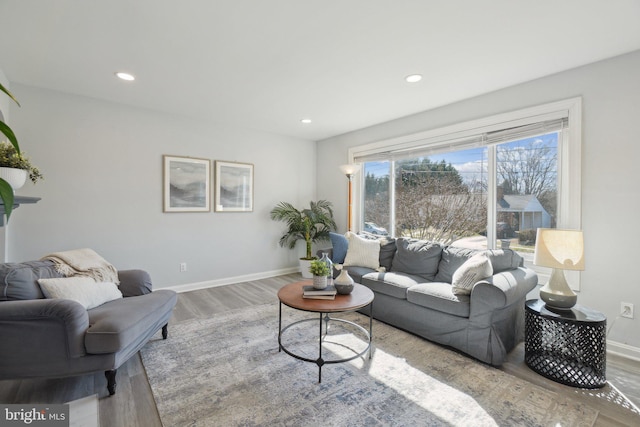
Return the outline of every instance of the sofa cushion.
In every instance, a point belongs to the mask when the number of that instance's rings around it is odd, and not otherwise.
[[[38,279],[38,283],[47,299],[68,299],[73,300],[83,305],[87,310],[101,305],[109,301],[123,297],[116,284],[111,282],[97,282],[89,277],[78,277],[48,278]]]
[[[342,264],[344,263],[348,248],[348,242],[347,238],[343,235],[334,232],[330,232],[329,235],[332,246],[332,254],[331,259],[334,264]]]
[[[87,353],[94,354],[104,354],[117,352],[134,344],[141,339],[146,339],[149,329],[156,328],[154,332],[160,329],[163,325],[157,322],[163,318],[162,313],[170,313],[176,302],[176,293],[169,290],[161,290],[145,295],[120,299],[109,302],[88,311],[90,326],[85,335],[85,345]]]
[[[380,267],[379,261],[380,247],[380,242],[377,240],[371,240],[361,237],[354,233],[348,232],[346,236],[349,242],[347,252],[344,263],[344,266],[355,266],[371,268],[375,270]]]
[[[419,276],[409,275],[404,273],[390,272],[373,272],[362,276],[361,284],[368,287],[375,292],[391,296],[400,299],[407,299],[407,289],[417,284],[425,282],[423,278]]]
[[[471,257],[482,252],[486,252],[491,262],[494,274],[513,269],[523,265],[523,258],[514,251],[510,249],[492,250],[482,250],[459,247],[449,246],[443,249],[435,281],[452,283],[454,272]]]
[[[452,291],[454,295],[469,295],[474,285],[479,281],[490,277],[493,273],[493,269],[486,252],[480,252],[470,258],[455,271],[452,278]]]
[[[487,254],[491,262],[493,269],[493,274],[501,273],[502,272],[524,266],[524,258],[512,249],[496,249],[494,250],[486,250]]]
[[[389,272],[392,268],[392,262],[397,250],[396,239],[384,237],[379,240],[381,245],[379,261],[380,261],[380,266],[385,268]]]
[[[429,282],[420,284],[410,287],[407,291],[407,300],[412,303],[421,306],[438,311],[461,317],[469,317],[470,313],[470,297],[467,295],[454,295],[452,291],[452,287],[449,283],[439,282]]]
[[[122,293],[124,297],[144,295],[152,292],[152,282],[149,273],[144,270],[136,269],[131,269],[127,270],[118,270],[119,283],[118,288]]]
[[[437,273],[442,251],[442,246],[437,243],[424,240],[401,238],[396,239],[397,252],[392,262],[392,271],[405,273],[419,276],[427,280],[434,280]]]
[[[54,264],[50,261],[31,261],[20,263],[8,263],[0,264],[0,301],[42,299],[45,297],[36,281],[41,278],[49,278],[62,277],[62,275],[55,270]]]

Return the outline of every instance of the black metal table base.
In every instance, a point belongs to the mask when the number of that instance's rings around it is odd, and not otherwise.
[[[525,362],[528,367],[543,376],[559,383],[570,386],[590,389],[601,388],[606,384],[606,318],[602,313],[577,305],[570,310],[556,311],[547,307],[540,300],[530,300],[525,303]]]
[[[318,367],[318,382],[321,383],[322,379],[322,367],[326,364],[344,363],[353,360],[362,356],[368,352],[370,360],[372,357],[371,348],[373,339],[372,330],[373,303],[370,304],[369,327],[369,331],[357,323],[344,319],[330,317],[328,313],[319,312],[319,319],[314,319],[310,318],[297,321],[282,328],[282,301],[279,308],[279,330],[278,337],[279,351],[283,351],[294,358],[307,362],[315,363]],[[329,322],[338,322],[351,325],[364,334],[368,342],[366,348],[350,357],[341,359],[325,359],[323,356],[323,351],[322,347],[327,337],[329,329]],[[308,358],[295,353],[285,347],[282,343],[282,335],[290,328],[302,323],[311,322],[315,322],[319,320],[319,334],[318,357],[314,359]],[[323,321],[325,325],[323,333]]]

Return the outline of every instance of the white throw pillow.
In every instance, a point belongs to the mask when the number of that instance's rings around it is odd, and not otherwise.
[[[93,308],[115,299],[122,298],[122,294],[115,283],[107,282],[95,282],[92,278],[86,277],[65,277],[61,278],[37,279],[42,291],[46,298],[51,298],[68,299],[76,301],[81,304],[87,309]]]
[[[379,260],[380,250],[380,241],[361,238],[356,234],[351,232],[347,232],[346,236],[348,240],[348,248],[343,266],[354,266],[367,267],[376,270],[380,268]]]
[[[452,279],[453,293],[456,295],[469,295],[473,287],[477,282],[489,277],[493,274],[493,270],[491,262],[485,253],[480,253],[471,257],[454,272]]]

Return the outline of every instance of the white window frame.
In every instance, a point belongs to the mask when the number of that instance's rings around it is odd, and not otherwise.
[[[562,139],[559,143],[558,158],[558,185],[559,191],[557,228],[581,229],[581,199],[582,193],[581,184],[582,110],[582,97],[568,99],[491,116],[479,119],[375,142],[350,148],[348,152],[348,163],[353,163],[355,159],[364,156],[387,152],[391,150],[409,150],[413,148],[428,146],[437,147],[450,141],[481,133],[495,131],[564,117],[568,117],[568,127],[560,133]],[[360,174],[353,182],[353,198],[355,202],[353,206],[354,230],[362,229],[364,196],[363,194],[364,174]],[[495,182],[495,177],[489,176],[489,196],[494,202],[489,204],[488,223],[487,236],[494,236],[488,243],[489,247],[495,247]],[[573,289],[579,290],[579,272],[565,272]],[[495,147],[487,146],[489,162],[495,161]]]

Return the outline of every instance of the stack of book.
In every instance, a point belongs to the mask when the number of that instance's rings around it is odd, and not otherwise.
[[[313,286],[309,285],[307,286],[303,286],[303,298],[314,299],[324,299],[331,300],[335,299],[337,293],[336,289],[332,284],[323,289],[315,289]]]

